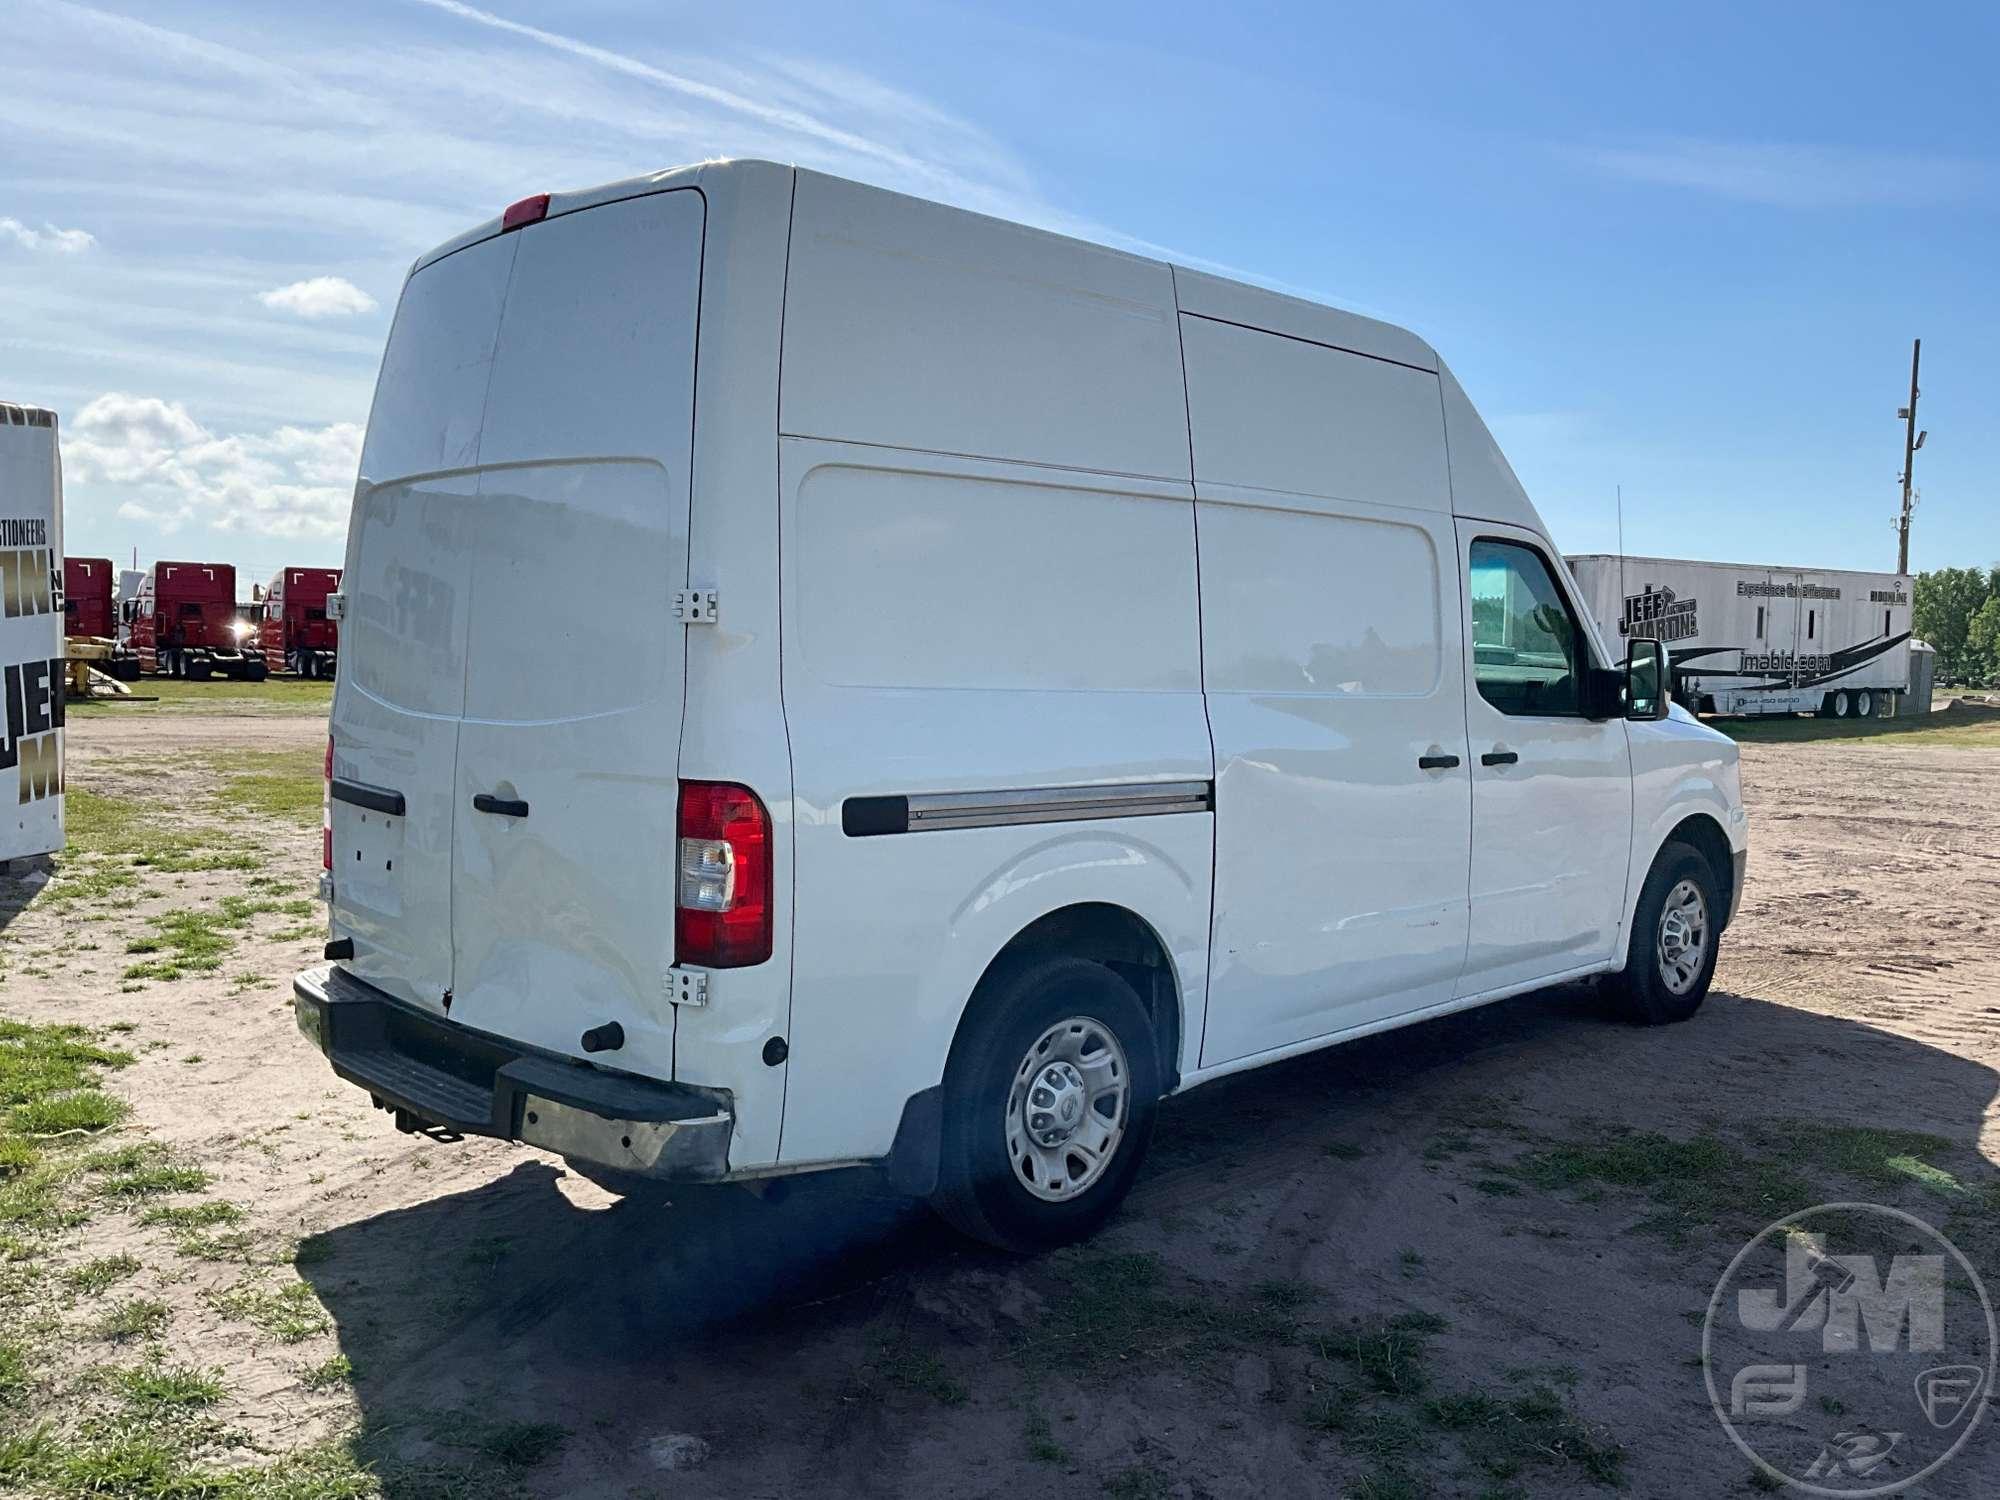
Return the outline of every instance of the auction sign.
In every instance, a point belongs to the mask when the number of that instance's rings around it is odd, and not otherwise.
[[[4,739],[0,739],[0,861],[59,851],[63,847],[64,621],[61,478],[55,415],[50,411],[0,402],[0,674],[4,674]]]

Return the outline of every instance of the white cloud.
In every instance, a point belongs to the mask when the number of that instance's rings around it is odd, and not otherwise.
[[[45,252],[62,255],[80,254],[94,247],[97,243],[93,234],[81,229],[62,229],[46,223],[38,230],[12,217],[0,216],[0,241],[11,241],[21,248],[34,252]]]
[[[371,312],[378,306],[374,298],[350,282],[338,276],[320,276],[293,283],[258,294],[263,306],[309,318],[337,317]]]
[[[1780,144],[1744,144],[1689,138],[1667,138],[1617,147],[1561,147],[1561,155],[1611,176],[1778,207],[1821,208],[1944,201],[1964,197],[1980,188],[1986,173],[1977,163],[1929,154],[1919,155],[1884,150]]]
[[[151,523],[170,534],[186,524],[207,525],[219,531],[290,537],[331,538],[344,534],[363,436],[359,423],[335,423],[317,427],[282,426],[263,434],[218,435],[203,427],[180,402],[111,392],[84,406],[68,429],[63,452],[66,483],[114,485],[121,498],[116,513],[124,519]]]

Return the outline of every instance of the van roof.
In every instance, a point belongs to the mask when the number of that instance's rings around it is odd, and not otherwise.
[[[938,205],[973,218],[985,218],[1012,230],[1090,245],[1097,250],[1153,265],[1171,266],[1180,311],[1296,337],[1436,372],[1440,361],[1431,346],[1417,334],[1397,325],[1174,263],[950,205]],[[545,217],[551,218],[638,195],[717,183],[724,179],[807,172],[811,170],[755,158],[719,158],[643,174],[590,188],[550,193]],[[414,262],[412,272],[502,232],[502,215],[498,214],[435,248]]]

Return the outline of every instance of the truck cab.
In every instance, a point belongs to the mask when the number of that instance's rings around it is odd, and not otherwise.
[[[338,568],[310,567],[286,567],[272,578],[262,604],[262,645],[268,671],[289,672],[303,677],[331,679],[334,675],[338,648],[338,624],[327,616],[327,597],[338,592],[341,574]]]
[[[65,631],[67,637],[116,639],[116,622],[113,599],[114,571],[110,559],[65,556],[63,560]]]
[[[300,1030],[401,1126],[526,1141],[622,1192],[873,1163],[973,1236],[1019,1250],[1077,1238],[1116,1211],[1165,1096],[1293,1054],[1598,974],[1634,1023],[1686,1022],[1700,1008],[1743,880],[1748,841],[1733,743],[1672,708],[1661,643],[1601,636],[1535,509],[1449,366],[1411,331],[1195,271],[770,162],[714,162],[575,193],[533,195],[418,260],[401,294],[375,394],[350,521],[322,839],[328,961],[294,981]]]
[[[256,625],[242,616],[235,598],[235,569],[231,564],[159,561],[146,572],[133,602],[129,644],[144,672],[181,678],[205,679],[219,672],[239,680],[262,681],[266,670],[261,651],[245,644],[254,640]]]

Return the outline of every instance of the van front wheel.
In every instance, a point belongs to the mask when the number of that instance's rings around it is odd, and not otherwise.
[[[1667,843],[1655,861],[1635,909],[1625,970],[1613,980],[1623,1012],[1631,1019],[1648,1025],[1685,1021],[1697,1012],[1711,985],[1720,937],[1716,876],[1705,857],[1689,844]]]
[[[931,1203],[954,1228],[1000,1248],[1025,1253],[1087,1237],[1109,1218],[1130,1188],[1149,1140],[1162,1078],[1154,1029],[1137,995],[1125,981],[1100,964],[1070,957],[1031,962],[989,978],[976,996],[947,1064],[940,1183]]]

